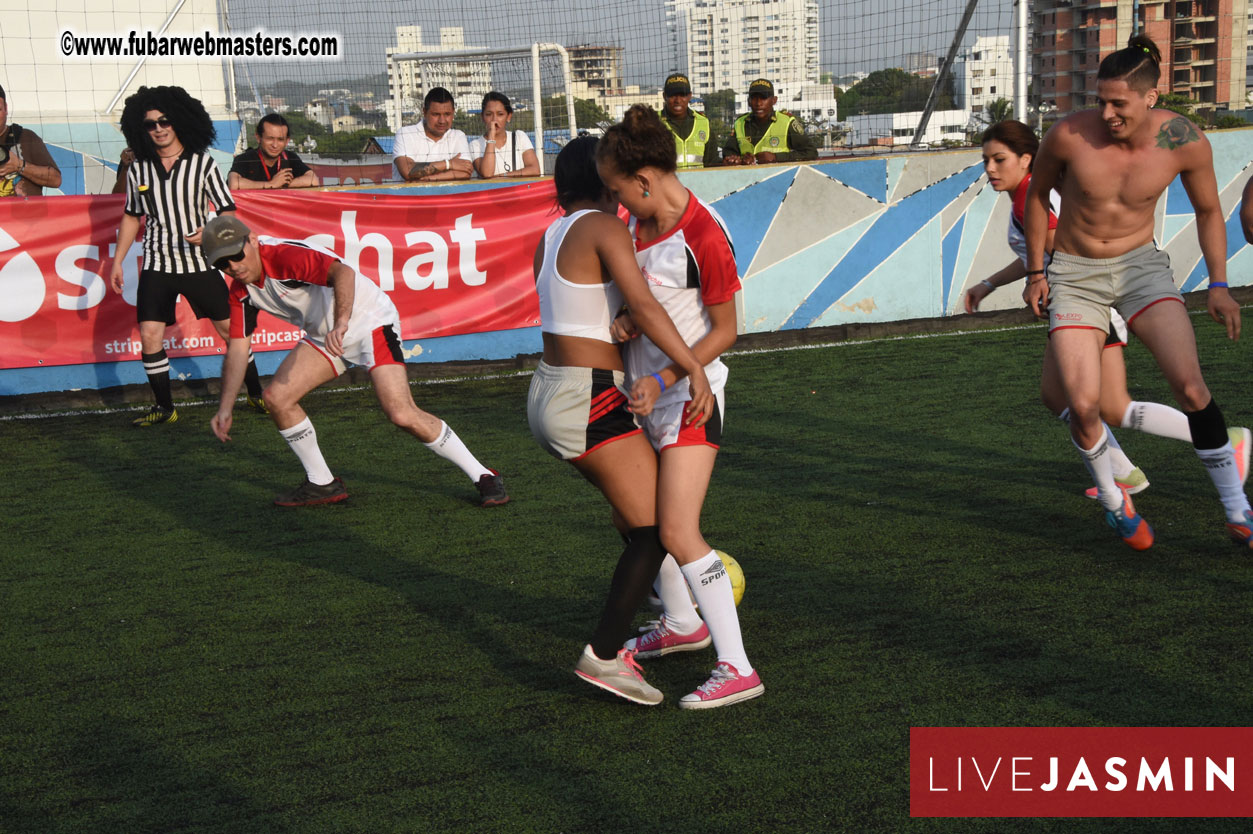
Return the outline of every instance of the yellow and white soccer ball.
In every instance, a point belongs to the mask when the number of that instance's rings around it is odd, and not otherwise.
[[[746,586],[745,576],[740,565],[733,557],[721,550],[715,550],[731,582],[734,602],[738,607],[744,595]],[[659,612],[663,610],[660,600],[650,591],[648,602],[654,610]],[[699,606],[689,588],[689,595],[692,599],[693,604],[699,611]]]
[[[731,582],[735,605],[739,605],[744,595],[746,584],[744,573],[737,561],[728,554],[719,550],[715,550],[725,569]]]

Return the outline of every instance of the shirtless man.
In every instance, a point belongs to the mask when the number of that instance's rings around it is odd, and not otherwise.
[[[1192,326],[1176,286],[1167,254],[1158,250],[1153,240],[1155,207],[1162,193],[1178,174],[1194,208],[1199,242],[1209,273],[1208,311],[1234,341],[1240,333],[1240,307],[1227,290],[1225,221],[1218,196],[1210,144],[1189,120],[1168,111],[1155,111],[1160,55],[1151,39],[1134,35],[1127,47],[1104,58],[1097,74],[1098,109],[1074,113],[1056,124],[1045,138],[1034,161],[1026,214],[1028,284],[1023,298],[1039,317],[1047,307],[1051,336],[1070,410],[1071,435],[1096,483],[1107,520],[1127,545],[1142,551],[1154,543],[1153,531],[1135,510],[1129,496],[1114,483],[1106,434],[1099,415],[1101,349],[1109,324],[1108,308],[1113,305],[1152,353],[1187,418],[1195,448],[1219,492],[1227,517],[1226,530],[1235,541],[1253,547],[1253,514],[1242,487],[1248,466],[1247,454],[1235,457],[1224,419],[1203,380]],[[1056,187],[1066,208],[1056,226],[1053,257],[1046,274],[1043,266],[1050,190]]]

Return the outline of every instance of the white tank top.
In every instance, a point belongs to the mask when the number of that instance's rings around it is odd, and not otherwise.
[[[623,305],[623,295],[614,283],[581,284],[568,281],[559,274],[556,264],[560,247],[567,232],[578,219],[593,210],[582,210],[554,221],[546,231],[544,257],[536,283],[540,306],[542,332],[558,335],[584,337],[612,343],[610,327],[614,318]]]

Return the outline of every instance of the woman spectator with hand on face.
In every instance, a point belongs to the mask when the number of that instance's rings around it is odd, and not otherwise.
[[[486,94],[483,99],[481,114],[484,124],[484,135],[471,141],[470,149],[474,167],[480,177],[487,179],[495,177],[533,177],[541,174],[533,144],[525,132],[508,129],[514,112],[507,96],[495,91]]]

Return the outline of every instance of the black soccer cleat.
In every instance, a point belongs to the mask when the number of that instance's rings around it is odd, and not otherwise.
[[[166,423],[175,423],[178,419],[178,412],[175,408],[166,409],[159,406],[153,406],[146,414],[132,421],[132,425],[136,427],[149,427],[155,425]]]
[[[310,506],[337,503],[345,500],[349,497],[341,478],[335,478],[331,483],[324,485],[315,485],[306,479],[300,486],[286,493],[279,495],[274,501],[275,506],[287,507]]]
[[[480,507],[486,507],[499,506],[508,503],[510,498],[505,489],[502,476],[494,470],[489,470],[489,474],[482,475],[476,484],[480,497]]]

